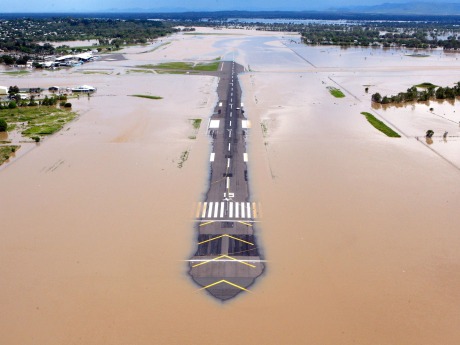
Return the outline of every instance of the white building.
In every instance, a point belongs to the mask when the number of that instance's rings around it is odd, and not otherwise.
[[[0,96],[8,95],[8,92],[9,88],[4,86],[0,86]]]

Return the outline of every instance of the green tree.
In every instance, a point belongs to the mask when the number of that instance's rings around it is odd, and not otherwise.
[[[7,55],[3,55],[2,58],[3,62],[7,65],[11,65],[15,63],[16,60],[11,56]]]
[[[0,119],[0,132],[6,132],[8,127],[7,123],[4,119]]]
[[[382,99],[382,96],[378,93],[376,93],[372,95],[372,100],[375,102],[380,103]]]

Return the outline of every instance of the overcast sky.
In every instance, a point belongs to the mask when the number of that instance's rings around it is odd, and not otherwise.
[[[372,5],[384,3],[395,2],[399,3],[410,2],[410,0],[300,0],[192,0],[38,0],[12,1],[2,0],[0,3],[0,12],[96,12],[108,10],[138,10],[142,11],[146,10],[159,11],[208,11],[231,10],[318,10],[336,7],[344,7],[358,5]],[[459,2],[460,0],[423,0],[426,2],[434,3],[447,2]]]

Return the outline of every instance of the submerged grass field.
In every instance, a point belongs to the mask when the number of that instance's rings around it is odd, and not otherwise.
[[[71,111],[61,109],[54,107],[40,106],[42,107],[28,107],[0,110],[0,117],[6,121],[9,129],[15,128],[20,130],[22,135],[26,137],[39,137],[53,134],[61,129],[67,123],[76,117],[76,113]]]
[[[369,123],[377,129],[389,137],[393,137],[397,138],[401,137],[398,133],[393,130],[381,121],[376,118],[371,114],[367,112],[361,112],[361,114],[365,116]]]

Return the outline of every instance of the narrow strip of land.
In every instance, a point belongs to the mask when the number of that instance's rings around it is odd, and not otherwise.
[[[198,204],[196,214],[197,218],[198,246],[196,253],[190,260],[190,269],[189,273],[194,281],[213,296],[221,300],[229,300],[242,291],[247,291],[257,277],[261,275],[264,269],[264,262],[259,252],[255,236],[255,222],[258,218],[259,205],[250,199],[247,164],[248,158],[245,141],[250,125],[244,114],[243,104],[241,102],[241,90],[238,80],[237,74],[243,71],[243,67],[233,62],[222,62],[218,69],[219,76],[218,93],[219,101],[209,122],[207,132],[213,140],[212,151],[210,158],[210,183],[205,199]]]

